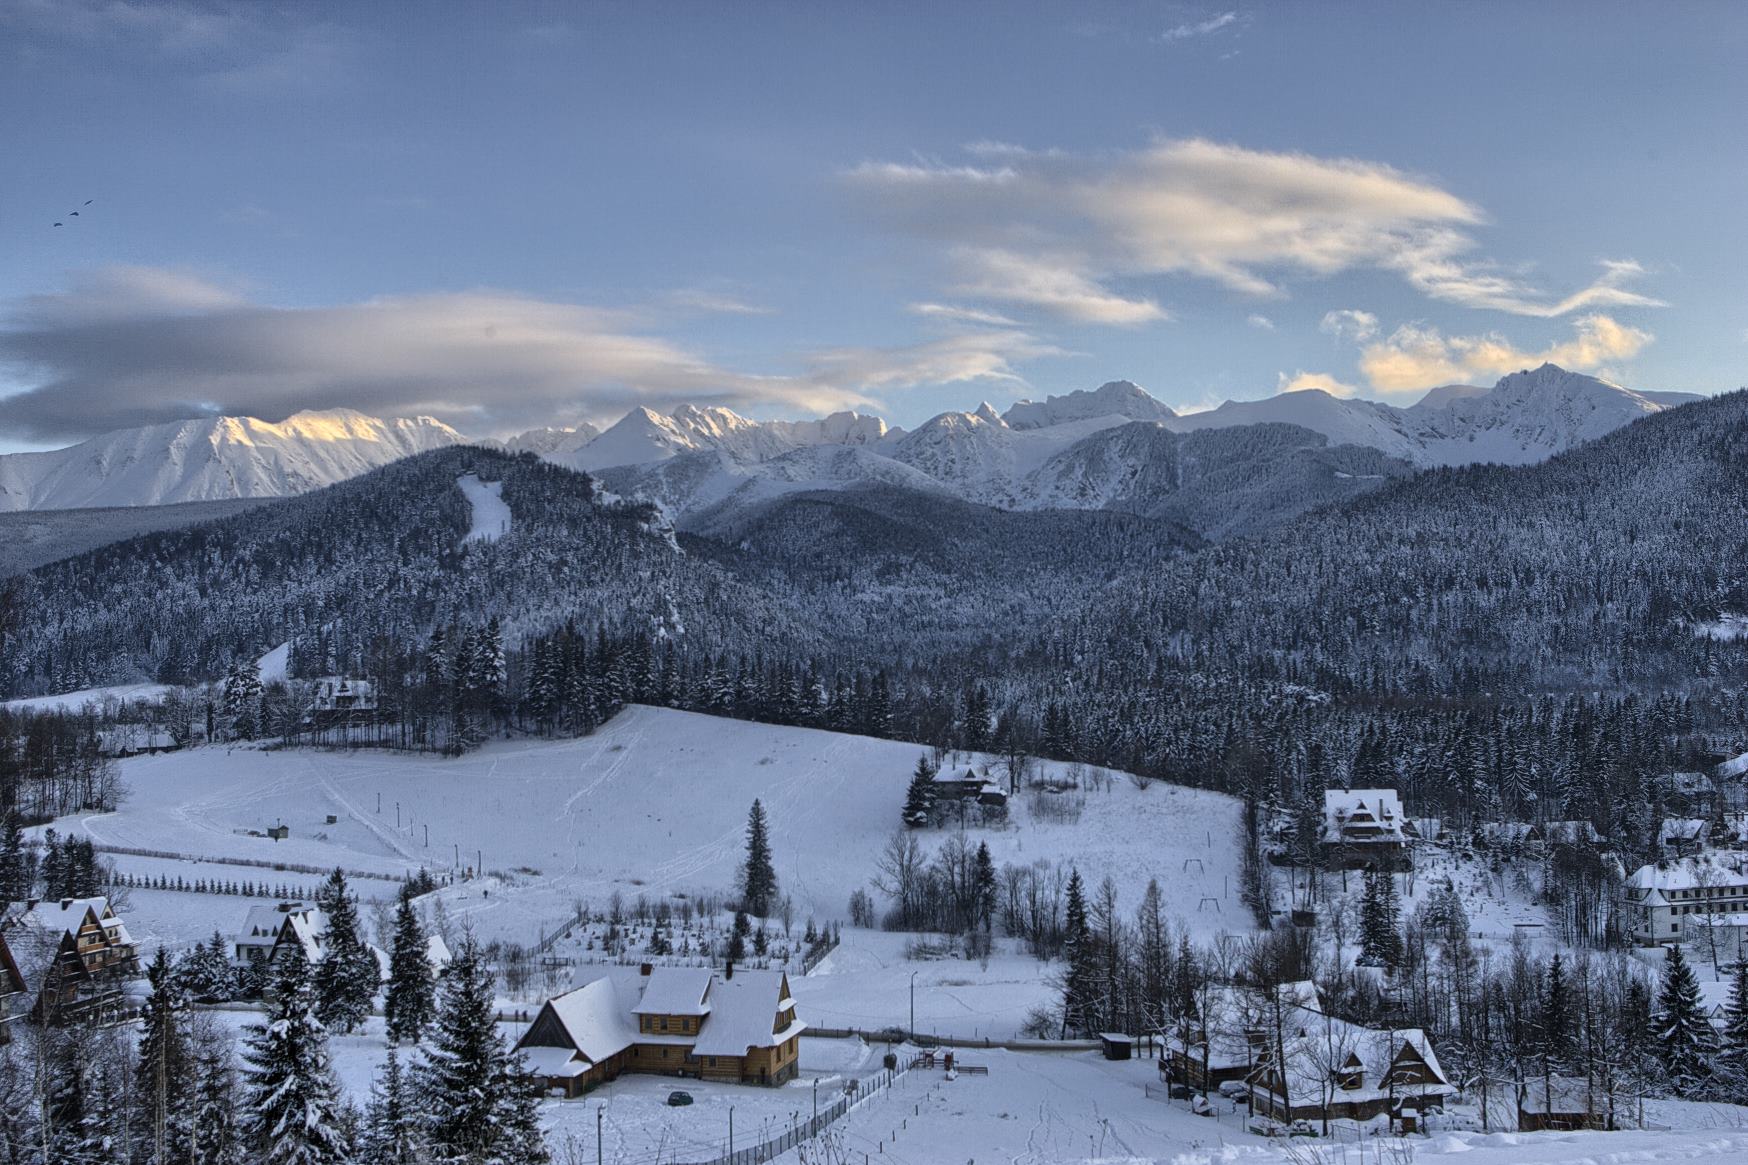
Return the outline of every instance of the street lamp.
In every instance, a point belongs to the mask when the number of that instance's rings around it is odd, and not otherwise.
[[[728,1154],[731,1158],[734,1152],[733,1143],[734,1138],[733,1129],[733,1122],[734,1106],[730,1105],[728,1111]]]
[[[909,1023],[911,1037],[915,1039],[915,1010],[914,1006],[915,990],[915,980],[918,972],[913,970],[910,974],[910,1025]]]
[[[817,1123],[818,1113],[818,1091],[819,1079],[817,1076],[812,1084],[813,1094],[813,1119]]]
[[[602,1134],[602,1124],[604,1113],[604,1104],[598,1106],[597,1115],[597,1165],[603,1165]]]

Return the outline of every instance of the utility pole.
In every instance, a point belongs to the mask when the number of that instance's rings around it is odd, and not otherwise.
[[[603,1165],[602,1136],[602,1124],[604,1113],[604,1105],[599,1105],[597,1112],[597,1165]]]
[[[734,1134],[733,1133],[733,1122],[734,1106],[730,1105],[728,1112],[728,1155],[732,1158],[734,1150],[733,1145]]]
[[[915,1016],[914,1001],[915,981],[917,972],[913,971],[910,975],[910,1020],[909,1027],[911,1036],[914,1040],[915,1034]]]

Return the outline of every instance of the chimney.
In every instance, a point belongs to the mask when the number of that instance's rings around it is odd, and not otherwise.
[[[66,910],[72,905],[74,899],[70,897],[63,897],[60,902],[61,909]]]
[[[732,980],[734,969],[734,965],[732,961],[728,961],[725,965],[725,980]]]
[[[642,962],[640,966],[639,972],[642,977],[648,977],[652,975],[653,965],[648,962]]]

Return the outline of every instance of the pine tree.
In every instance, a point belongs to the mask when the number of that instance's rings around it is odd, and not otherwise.
[[[380,982],[380,970],[376,958],[360,937],[355,898],[349,892],[343,871],[337,867],[315,897],[327,920],[327,929],[323,940],[324,954],[314,973],[317,1013],[322,1022],[344,1033],[349,1033],[361,1024],[368,1015]]]
[[[409,895],[403,894],[399,900],[390,964],[390,977],[385,998],[384,1010],[387,1033],[391,1042],[405,1040],[416,1044],[435,1017],[436,983],[428,952],[428,940]]]
[[[931,819],[935,805],[934,781],[935,771],[926,756],[919,757],[908,787],[903,812],[904,823],[911,828],[919,828],[928,824]]]
[[[760,801],[756,798],[749,813],[746,835],[746,857],[741,876],[741,905],[744,910],[761,918],[766,918],[776,897],[778,884],[769,843],[767,820]]]
[[[182,982],[173,968],[166,949],[160,945],[145,974],[152,991],[142,1007],[139,1043],[135,1118],[140,1142],[147,1147],[144,1159],[150,1165],[168,1165],[188,1157],[188,1135],[192,1121],[190,1087],[191,1053],[186,1026],[189,1001]]]
[[[201,1002],[222,1002],[233,998],[235,977],[226,952],[226,942],[216,929],[210,939],[190,950],[177,966],[177,975],[189,996]]]
[[[1703,1012],[1699,984],[1678,943],[1667,947],[1657,1011],[1653,1019],[1653,1045],[1676,1095],[1689,1095],[1702,1088],[1710,1073],[1709,1057],[1715,1046],[1714,1034]]]
[[[254,1151],[253,1160],[279,1165],[341,1165],[350,1155],[344,1132],[346,1116],[331,1065],[327,1034],[315,1012],[314,990],[308,963],[299,944],[289,944],[277,959],[274,981],[276,1002],[268,1023],[249,1027],[244,1057],[246,1093],[240,1138]]]
[[[993,860],[986,842],[980,842],[974,860],[975,905],[974,920],[986,930],[991,929],[998,895],[998,882]]]
[[[236,1108],[235,1076],[232,1065],[233,1054],[229,1038],[213,1032],[199,1039],[195,1051],[194,1100],[190,1133],[190,1165],[240,1165],[241,1159]]]
[[[1726,1011],[1726,1021],[1722,1036],[1725,1061],[1737,1078],[1739,1090],[1748,1094],[1748,960],[1739,960],[1733,970],[1731,991]]]
[[[1573,1018],[1561,953],[1556,952],[1549,965],[1541,1002],[1540,1037],[1544,1077],[1559,1072],[1568,1061],[1572,1034]]]
[[[357,1165],[420,1165],[421,1151],[418,1119],[413,1109],[410,1091],[395,1048],[391,1044],[382,1070],[375,1081],[365,1113],[359,1139]]]
[[[1389,872],[1368,869],[1365,875],[1360,917],[1361,943],[1360,962],[1364,965],[1395,969],[1403,960],[1402,938],[1399,927],[1399,899],[1396,892],[1394,877]]]
[[[1094,989],[1094,945],[1088,924],[1088,914],[1083,885],[1077,869],[1072,869],[1067,887],[1065,908],[1064,953],[1066,964],[1062,981],[1063,1030],[1065,1038],[1075,1038],[1085,1035]]]
[[[436,1160],[474,1165],[543,1165],[550,1160],[538,1129],[536,1099],[527,1086],[517,1058],[507,1053],[495,1025],[493,979],[474,941],[469,937],[445,972],[434,1037],[425,1062],[417,1069],[416,1090],[425,1119],[425,1135]]]

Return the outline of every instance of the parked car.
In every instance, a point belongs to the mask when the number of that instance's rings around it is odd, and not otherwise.
[[[1247,1103],[1249,1096],[1249,1086],[1245,1082],[1236,1080],[1228,1080],[1220,1083],[1217,1090],[1223,1098],[1240,1103]]]
[[[673,1107],[688,1106],[694,1103],[693,1098],[687,1091],[676,1090],[669,1093],[666,1104]]]
[[[1173,1083],[1168,1086],[1168,1094],[1171,1099],[1182,1100],[1190,1099],[1192,1092],[1189,1086],[1183,1083]]]

